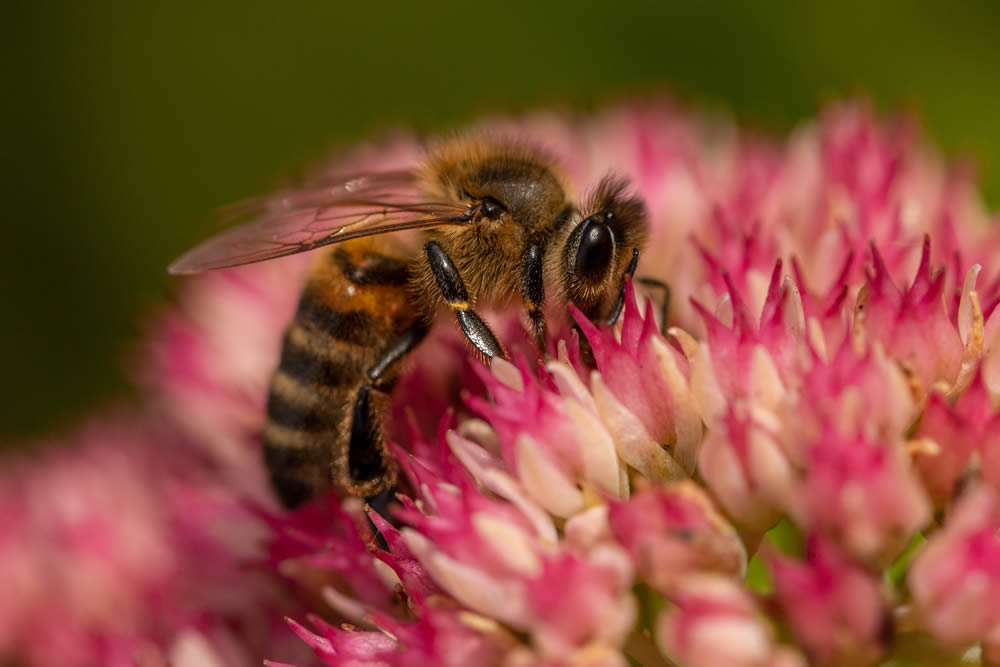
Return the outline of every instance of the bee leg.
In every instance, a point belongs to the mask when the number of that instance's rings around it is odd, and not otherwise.
[[[359,489],[375,489],[374,493],[362,493],[369,505],[388,519],[387,504],[396,496],[396,469],[384,444],[382,433],[375,415],[375,405],[379,399],[371,395],[377,392],[388,395],[391,391],[397,376],[385,377],[387,370],[413,350],[424,338],[430,329],[426,324],[419,323],[406,330],[397,340],[388,347],[366,372],[369,382],[362,385],[357,394],[354,404],[346,458],[350,485]]]
[[[523,303],[530,319],[535,340],[539,350],[543,357],[548,358],[546,337],[547,327],[543,311],[544,295],[542,248],[539,244],[530,244],[526,250],[522,259],[521,286]]]
[[[455,312],[460,326],[468,339],[480,354],[489,360],[495,357],[506,358],[506,353],[489,327],[476,312],[472,309],[464,282],[452,261],[437,242],[430,241],[425,244],[424,249],[438,286],[449,307]]]
[[[395,471],[387,464],[388,454],[383,443],[377,406],[381,397],[371,395],[377,391],[370,383],[364,383],[358,390],[352,408],[347,450],[339,459],[340,471],[336,476],[344,488],[352,495],[366,497],[373,495],[385,487],[392,484]]]
[[[381,357],[367,370],[367,376],[376,389],[384,389],[380,381],[387,370],[411,351],[421,342],[429,331],[429,327],[422,323],[418,323],[407,330],[392,344],[383,352]]]
[[[639,252],[638,248],[634,248],[632,258],[623,276],[622,282],[616,302],[615,306],[605,323],[609,327],[613,326],[622,312],[624,306],[625,292],[625,282],[627,278],[631,278],[634,274],[638,264]]]
[[[671,288],[665,283],[657,279],[646,277],[640,277],[635,280],[646,286],[663,290],[663,296],[659,305],[660,324],[661,334],[666,335],[667,323],[667,317],[669,310],[671,298]]]
[[[340,486],[350,495],[363,497],[367,505],[391,522],[392,520],[388,505],[395,497],[398,469],[385,444],[376,406],[378,390],[374,389],[370,383],[365,383],[359,389],[353,406],[347,450],[339,456],[340,462],[334,465],[342,467],[334,474]],[[379,546],[385,550],[388,544],[369,517],[367,522]]]

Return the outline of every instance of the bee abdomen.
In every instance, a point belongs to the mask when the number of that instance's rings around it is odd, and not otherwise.
[[[335,486],[343,492],[368,497],[394,482],[395,476],[382,437],[381,419],[395,375],[391,372],[373,387],[367,374],[386,348],[417,319],[408,299],[406,266],[401,259],[374,251],[370,243],[348,242],[316,258],[293,320],[283,340],[279,365],[271,380],[267,420],[262,431],[265,460],[276,492],[287,507],[294,507]]]
[[[320,296],[307,289],[302,298],[298,311],[283,340],[279,366],[272,378],[267,408],[268,418],[263,431],[265,460],[271,472],[272,481],[282,501],[289,506],[297,505],[331,486],[332,451],[343,436],[345,421],[349,421],[355,393],[364,376],[364,361],[354,347],[360,344],[360,333],[366,325],[364,312],[354,315],[338,313],[322,301]]]
[[[300,435],[296,432],[286,433],[276,429],[269,424],[263,430],[263,451],[265,464],[270,472],[271,483],[280,500],[285,507],[296,507],[307,501],[321,491],[329,487],[329,476],[322,473],[329,467],[322,454],[321,441],[306,443],[299,447],[289,445],[289,436],[294,439]]]

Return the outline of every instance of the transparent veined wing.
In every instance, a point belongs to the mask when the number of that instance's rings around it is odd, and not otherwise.
[[[271,196],[250,199],[231,206],[223,212],[223,219],[232,226],[184,254],[169,267],[170,274],[188,274],[258,262],[307,251],[356,238],[410,229],[466,224],[473,219],[467,204],[451,201],[429,201],[421,194],[416,172],[412,169],[332,178],[328,182],[312,183]]]

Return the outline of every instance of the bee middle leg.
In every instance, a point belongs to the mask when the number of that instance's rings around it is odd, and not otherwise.
[[[430,241],[425,244],[424,249],[438,286],[446,302],[455,313],[460,326],[468,340],[487,361],[497,357],[506,358],[506,353],[485,321],[472,309],[464,282],[451,259],[436,241]]]
[[[368,378],[376,389],[392,389],[384,387],[384,378],[386,371],[410,352],[422,341],[429,331],[429,326],[423,323],[417,323],[405,331],[400,337],[384,350],[382,354],[366,372]]]
[[[547,326],[543,311],[544,297],[543,264],[542,247],[538,244],[530,244],[526,250],[522,260],[521,283],[522,299],[526,310],[530,319],[536,344],[542,356],[547,359]]]

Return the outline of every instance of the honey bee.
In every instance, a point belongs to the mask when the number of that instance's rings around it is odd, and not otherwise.
[[[237,211],[243,222],[185,253],[168,269],[175,274],[186,274],[262,261],[330,246],[313,259],[295,315],[284,336],[279,365],[270,382],[267,420],[262,430],[263,451],[275,491],[286,507],[294,507],[333,487],[338,493],[370,498],[395,487],[397,471],[383,438],[383,417],[403,359],[423,340],[438,313],[450,311],[470,344],[486,363],[508,355],[475,306],[520,300],[533,336],[543,354],[546,348],[546,296],[565,307],[572,303],[594,322],[612,324],[622,311],[625,279],[634,273],[647,233],[646,212],[641,200],[629,194],[626,180],[606,176],[581,206],[573,202],[555,161],[537,149],[508,142],[459,137],[438,145],[413,169],[324,179],[276,196],[250,201]],[[421,229],[421,246],[410,249],[389,232]]]

